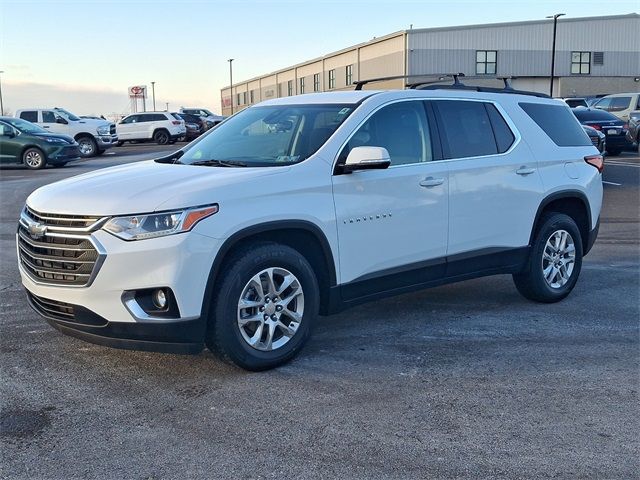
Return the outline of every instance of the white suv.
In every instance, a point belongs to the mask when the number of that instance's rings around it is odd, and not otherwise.
[[[557,302],[569,294],[578,280],[583,258],[596,240],[601,206],[603,160],[565,103],[532,95],[458,89],[405,90],[319,93],[274,99],[246,109],[177,152],[160,159],[104,169],[39,188],[28,197],[17,232],[20,272],[31,306],[59,331],[96,343],[124,348],[193,353],[207,346],[223,358],[251,371],[272,368],[292,358],[307,340],[317,318],[369,300],[486,275],[512,273],[517,289],[527,298],[539,302]]]
[[[127,116],[118,123],[116,129],[119,139],[119,145],[121,145],[126,141],[141,141],[154,140],[158,145],[163,145],[176,142],[179,138],[185,136],[186,132],[185,122],[179,116],[166,112],[143,112],[132,114]]]

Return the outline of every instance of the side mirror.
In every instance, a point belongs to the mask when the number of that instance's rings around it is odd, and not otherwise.
[[[342,169],[344,173],[351,173],[358,170],[379,169],[387,169],[390,165],[390,157],[387,148],[370,146],[360,146],[352,149],[348,155]]]
[[[56,123],[61,124],[68,124],[68,121],[61,117],[56,117]]]
[[[15,132],[12,128],[7,126],[3,126],[2,131],[2,136],[9,137],[7,138],[11,138],[15,137]]]

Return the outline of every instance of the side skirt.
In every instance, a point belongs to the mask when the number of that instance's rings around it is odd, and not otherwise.
[[[331,287],[329,294],[329,304],[322,309],[321,314],[326,315],[334,314],[356,305],[396,295],[485,276],[500,274],[512,274],[523,270],[531,248],[527,247],[509,249],[493,248],[474,251],[378,272],[364,276],[345,284]]]

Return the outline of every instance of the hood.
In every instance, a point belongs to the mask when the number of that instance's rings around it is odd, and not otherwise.
[[[177,164],[164,164],[151,161],[144,161],[100,170],[73,177],[39,188],[28,197],[27,202],[30,208],[43,213],[53,213],[73,215],[94,215],[105,216],[135,214],[201,205],[222,201],[219,190],[229,185],[236,185],[259,177],[284,173],[289,167],[242,168],[194,166]]]
[[[114,123],[106,120],[92,119],[85,119],[83,118],[81,119],[72,123],[77,124],[83,124],[91,126],[97,128],[101,126],[107,125],[109,126],[113,124]]]
[[[41,132],[43,133],[37,132],[39,133],[23,133],[26,135],[35,136],[41,138],[59,138],[63,139],[71,144],[75,143],[75,140],[71,137],[67,135],[50,133],[46,132]]]

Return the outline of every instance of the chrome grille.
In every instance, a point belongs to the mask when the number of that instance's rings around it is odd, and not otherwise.
[[[116,134],[116,126],[115,124],[111,124],[110,127],[110,134],[112,135]]]
[[[88,233],[98,228],[107,218],[66,215],[44,214],[25,208],[22,214],[17,234],[17,244],[20,264],[26,274],[39,283],[79,287],[89,286],[105,258],[102,248]]]

